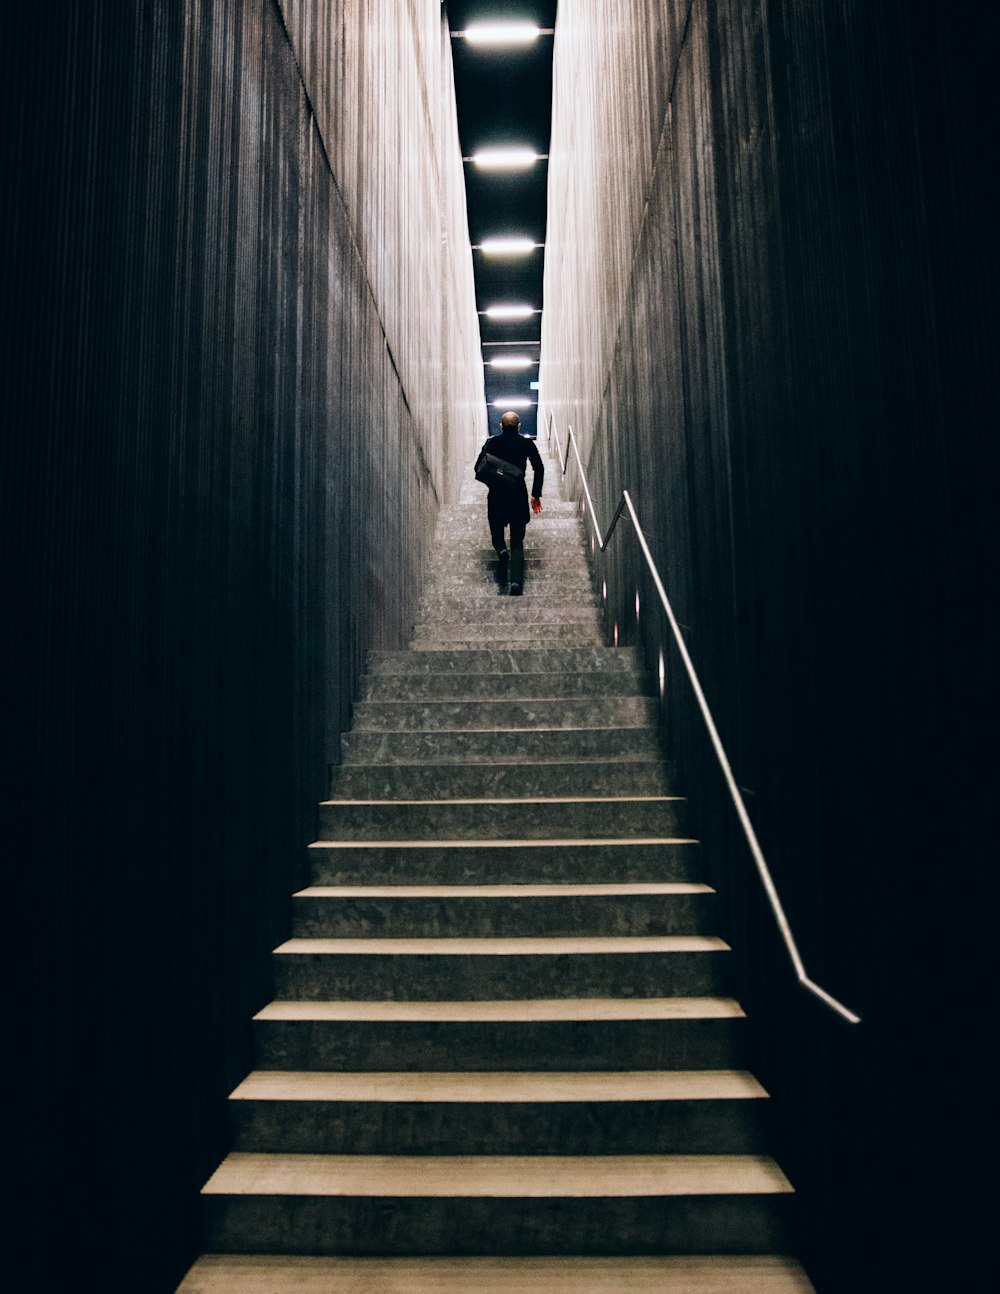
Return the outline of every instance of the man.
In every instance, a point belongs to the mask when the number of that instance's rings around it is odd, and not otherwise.
[[[499,559],[498,578],[501,584],[506,582],[509,568],[510,579],[509,592],[511,596],[521,596],[523,587],[524,563],[523,539],[529,518],[529,504],[524,478],[513,488],[489,487],[488,502],[488,521],[492,543]],[[541,497],[544,474],[544,466],[535,444],[531,439],[519,436],[520,420],[516,412],[510,411],[502,415],[500,435],[488,438],[477,460],[477,466],[485,453],[513,464],[524,472],[528,461],[532,464],[534,473],[531,491],[530,508],[536,515],[542,511]],[[504,530],[510,526],[510,553],[505,543]]]

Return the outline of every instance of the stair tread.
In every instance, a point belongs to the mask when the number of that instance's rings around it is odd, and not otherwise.
[[[200,1258],[179,1288],[178,1294],[289,1294],[471,1294],[634,1294],[807,1294],[814,1289],[798,1262],[785,1256],[684,1256],[620,1258],[549,1257],[397,1258],[333,1258],[277,1255],[207,1254]]]
[[[473,885],[314,885],[297,892],[294,898],[479,898],[572,897],[582,896],[613,897],[619,895],[667,895],[713,894],[713,890],[705,884],[686,882],[578,884],[574,883]]]
[[[572,936],[387,938],[291,938],[273,950],[276,955],[312,955],[327,956],[350,955],[476,955],[483,956],[603,954],[617,954],[715,952],[729,951],[729,945],[716,936],[694,935],[666,936]]]
[[[356,805],[389,805],[397,807],[409,804],[443,806],[455,804],[472,804],[537,805],[591,803],[652,803],[683,802],[686,797],[675,795],[617,795],[613,796],[563,796],[541,797],[536,796],[514,797],[507,796],[499,797],[453,798],[435,800],[413,799],[385,800],[348,799],[326,800],[321,802],[321,807],[340,807]]]
[[[231,1093],[232,1100],[414,1102],[525,1102],[753,1100],[767,1097],[766,1091],[749,1072],[740,1070],[703,1070],[695,1071],[489,1072],[393,1072],[254,1071]]]
[[[232,1152],[201,1189],[203,1194],[400,1197],[573,1198],[764,1195],[792,1193],[792,1186],[774,1160],[764,1155],[488,1156],[398,1156],[283,1154]]]
[[[258,1021],[351,1022],[481,1023],[486,1022],[531,1022],[708,1019],[745,1019],[745,1012],[735,999],[724,997],[621,998],[610,997],[537,999],[415,1000],[273,1000],[253,1018]]]
[[[492,760],[486,765],[481,761],[452,761],[447,763],[433,764],[449,773],[466,770],[480,770],[484,768],[502,770],[523,768],[529,766],[540,773],[549,770],[578,769],[589,772],[602,761],[596,757],[589,759],[556,760],[531,758],[512,760]],[[336,771],[363,769],[377,770],[382,769],[396,770],[418,768],[423,769],[433,762],[429,757],[423,760],[411,760],[390,763],[380,762],[364,763],[344,762],[336,767]],[[630,769],[644,769],[650,767],[665,768],[666,762],[662,756],[651,752],[641,752],[635,757],[627,760],[615,759],[616,764],[627,764]]]
[[[504,674],[521,672],[513,668],[514,663],[507,652],[499,653],[488,647],[479,648],[453,649],[442,648],[434,652],[421,653],[422,663],[426,666],[451,662],[477,664],[490,667],[491,672]],[[628,646],[614,647],[601,644],[583,649],[569,647],[561,650],[566,667],[576,660],[574,653],[581,652],[588,658],[583,663],[589,668],[595,658],[620,670],[639,669],[640,665],[637,649]],[[410,664],[412,653],[409,649],[387,649],[370,651],[369,660],[372,665]],[[539,655],[529,648],[524,650],[530,657]],[[507,669],[492,667],[506,665]],[[494,659],[501,655],[508,659]],[[519,652],[518,659],[523,660],[523,656]]]
[[[508,696],[452,696],[440,692],[420,698],[420,703],[455,703],[470,704],[476,702],[488,704],[499,699],[506,701]],[[551,695],[538,692],[524,698],[529,701],[588,702],[595,700],[595,692],[582,691],[577,695],[553,691]],[[416,672],[409,674],[373,675],[383,683],[390,679],[396,684],[404,683],[415,684],[425,682],[430,676]],[[502,677],[506,680],[519,683],[531,683],[543,679],[562,678],[561,674],[512,673]],[[637,688],[633,693],[615,692],[612,699],[616,702],[633,699],[647,701],[652,697],[650,691],[641,691],[640,680],[632,680]],[[465,674],[445,674],[437,677],[442,677],[455,686],[456,691],[473,680],[480,681],[480,676]],[[370,704],[414,704],[413,699],[397,697],[374,697],[364,696],[363,700]],[[610,679],[622,679],[623,671],[595,671],[595,675],[602,675]],[[603,699],[597,694],[597,699]]]
[[[529,727],[511,727],[500,729],[481,728],[477,729],[460,728],[408,729],[397,732],[391,730],[383,732],[355,729],[350,730],[352,735],[356,733],[375,736],[413,736],[429,733],[439,738],[451,734],[463,736],[478,735],[492,731],[505,734],[528,733],[533,735],[556,734],[563,736],[577,732],[602,732],[626,730],[631,733],[639,731],[658,732],[658,725],[652,722],[637,721],[626,724],[619,724],[612,728],[607,724],[576,724],[559,727],[533,724]],[[641,697],[642,701],[651,701],[650,697]],[[527,698],[524,704],[529,704],[533,698]],[[463,704],[472,704],[475,702],[463,702]],[[551,698],[558,701],[564,698]],[[430,698],[428,704],[435,699]]]
[[[685,844],[698,845],[699,839],[688,837],[560,837],[523,840],[511,839],[457,839],[415,840],[411,839],[366,841],[317,840],[311,843],[307,848],[338,850],[369,849],[393,849],[408,850],[453,848],[470,849],[500,849],[527,848],[556,849],[616,846],[653,846]]]

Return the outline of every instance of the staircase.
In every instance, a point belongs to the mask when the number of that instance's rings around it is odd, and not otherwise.
[[[727,992],[729,949],[712,931],[713,892],[699,881],[699,850],[660,753],[651,683],[632,649],[603,646],[576,509],[552,497],[559,470],[549,463],[544,511],[528,527],[524,597],[500,597],[485,522],[485,491],[471,479],[461,502],[441,514],[436,557],[409,651],[372,653],[329,802],[321,805],[321,838],[311,846],[313,885],[295,896],[295,936],[274,951],[276,999],[256,1017],[258,1068],[231,1095],[235,1148],[203,1188],[207,1248],[179,1288],[183,1291],[520,1292],[811,1291],[800,1265],[783,1255],[791,1186],[763,1149],[764,1090],[741,1066],[745,1015]]]

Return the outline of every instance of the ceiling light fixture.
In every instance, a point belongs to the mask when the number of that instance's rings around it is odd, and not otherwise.
[[[491,148],[479,150],[470,158],[478,168],[490,170],[510,170],[525,169],[533,165],[541,157],[531,148]]]
[[[534,403],[532,400],[521,397],[514,396],[512,397],[501,398],[493,400],[493,407],[497,408],[512,409],[525,409],[531,407]]]
[[[541,30],[537,25],[523,22],[511,22],[507,23],[485,23],[475,24],[465,29],[464,36],[472,45],[514,45],[531,43],[541,34]]]
[[[530,305],[512,304],[490,306],[483,312],[488,318],[502,320],[521,320],[527,318],[536,313],[541,313]]]
[[[511,256],[526,255],[533,251],[538,245],[530,238],[493,238],[483,240],[479,247],[485,255],[496,256]]]
[[[539,362],[525,356],[502,356],[497,358],[487,361],[491,367],[503,369],[526,369]]]

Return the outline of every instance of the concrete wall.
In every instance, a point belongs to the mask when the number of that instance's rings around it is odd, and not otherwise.
[[[963,937],[934,953],[935,932],[973,918],[938,892],[944,857],[980,857],[990,794],[983,762],[996,712],[994,579],[996,459],[988,353],[995,344],[995,249],[988,231],[985,174],[989,112],[974,9],[947,25],[901,4],[681,0],[610,5],[587,0],[559,7],[541,372],[543,410],[577,432],[603,526],[628,487],[692,651],[813,976],[866,1017],[853,1036],[791,987],[788,963],[777,943],[633,536],[624,528],[594,568],[598,590],[608,581],[607,632],[644,644],[651,668],[666,654],[665,737],[694,803],[756,1028],[755,1065],[778,1099],[777,1150],[804,1200],[802,1245],[821,1288],[889,1288],[929,1279],[950,1205],[928,1186],[945,1151],[926,1127],[927,1110],[961,1105],[937,1058],[962,1054],[957,995],[983,969]]]
[[[5,375],[3,388],[4,676],[13,686],[3,723],[12,809],[4,818],[18,973],[16,1036],[32,1094],[18,1108],[22,1200],[46,1241],[28,1243],[49,1267],[116,1288],[170,1290],[197,1248],[197,1190],[225,1147],[225,1094],[250,1064],[250,1015],[270,994],[268,951],[285,935],[289,907],[366,648],[404,645],[437,512],[485,433],[481,370],[447,38],[434,0],[358,5],[89,0],[55,6],[5,6],[2,22]]]

